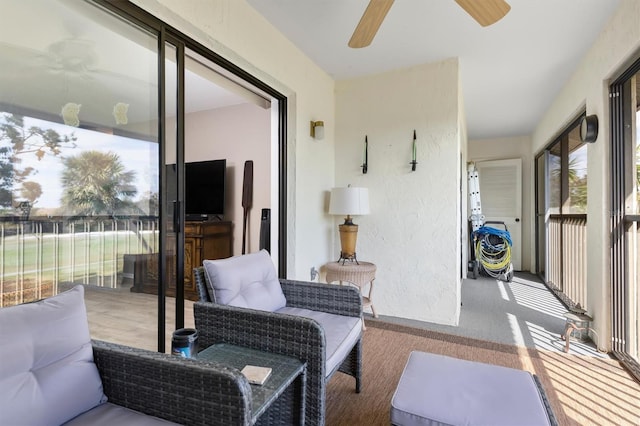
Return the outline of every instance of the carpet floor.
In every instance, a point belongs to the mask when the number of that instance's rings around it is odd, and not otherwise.
[[[355,394],[355,382],[352,377],[339,373],[334,374],[327,387],[326,424],[330,426],[355,425],[389,425],[390,406],[392,397],[410,352],[416,350],[525,370],[537,375],[541,381],[560,425],[592,425],[596,426],[623,425],[640,425],[640,384],[615,360],[541,350],[480,340],[395,324],[368,321],[363,340],[363,369],[362,392]]]

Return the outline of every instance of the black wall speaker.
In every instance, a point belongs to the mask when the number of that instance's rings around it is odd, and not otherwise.
[[[264,208],[262,209],[261,218],[260,235],[259,246],[260,250],[265,249],[270,253],[270,209]]]

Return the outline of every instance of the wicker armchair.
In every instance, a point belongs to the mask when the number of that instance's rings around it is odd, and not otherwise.
[[[325,332],[318,322],[308,318],[275,312],[269,312],[218,304],[212,301],[207,290],[204,267],[194,268],[194,276],[201,300],[194,304],[195,325],[198,330],[200,347],[204,348],[216,343],[227,343],[290,356],[307,363],[307,376],[305,394],[305,417],[307,425],[323,425],[325,418],[325,397],[326,383],[336,370],[355,377],[356,383],[355,389],[359,394],[361,386],[362,356],[362,334],[361,330],[357,341],[334,371],[326,371],[326,349]],[[362,317],[362,302],[360,293],[353,287],[295,281],[280,279],[282,290],[286,298],[286,306],[311,310],[353,317]]]
[[[105,395],[111,403],[181,424],[196,425],[253,425],[257,419],[252,419],[251,406],[251,391],[249,383],[239,371],[219,364],[191,359],[100,341],[93,340],[92,344],[95,362],[101,378]]]

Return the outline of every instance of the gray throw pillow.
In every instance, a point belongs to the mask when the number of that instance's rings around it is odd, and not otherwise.
[[[101,380],[94,361],[84,301],[84,287],[77,286],[70,290],[40,301],[0,309],[0,425],[30,425],[61,424],[106,401]]]
[[[209,293],[214,295],[217,303],[233,306],[273,312],[285,306],[286,302],[273,262],[269,254],[265,249],[260,252],[216,260],[204,260],[203,264]]]

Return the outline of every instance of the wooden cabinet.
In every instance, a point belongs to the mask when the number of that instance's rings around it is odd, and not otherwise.
[[[203,260],[210,259],[218,259],[231,257],[233,253],[232,226],[232,222],[186,222],[185,227],[185,245],[184,268],[185,273],[184,288],[185,298],[191,300],[198,300],[197,290],[193,274],[193,268],[202,265]],[[175,287],[172,292],[175,294]]]
[[[195,301],[199,299],[193,273],[193,268],[202,265],[203,260],[227,258],[233,256],[232,222],[208,222],[199,221],[185,223],[184,277],[184,298]],[[157,294],[158,284],[158,254],[141,254],[132,256],[134,264],[134,272],[132,292],[139,292]],[[165,295],[175,297],[176,293],[175,276],[175,256],[169,255],[167,261],[167,275],[170,281]]]

